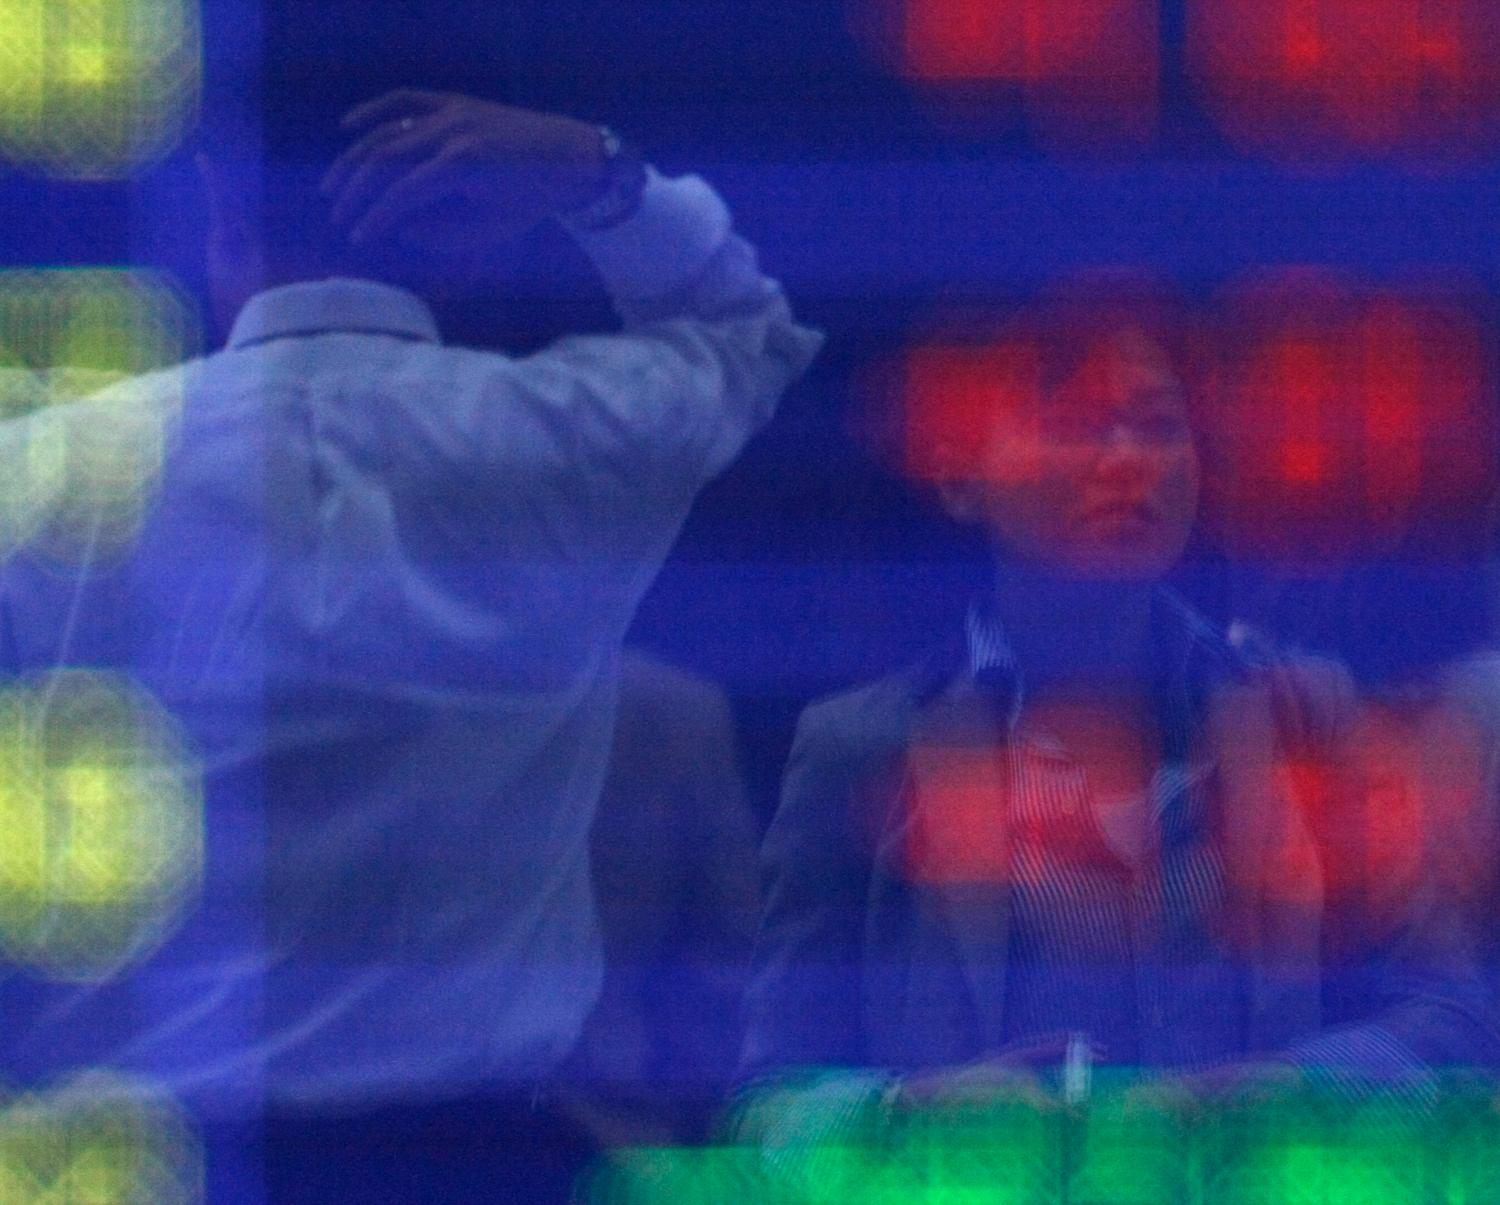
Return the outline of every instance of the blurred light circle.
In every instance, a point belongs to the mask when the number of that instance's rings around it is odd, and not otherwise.
[[[120,179],[173,149],[196,116],[201,87],[202,53],[199,9],[191,0],[0,0],[0,154],[24,168],[63,178]]]
[[[90,980],[105,978],[148,952],[169,934],[198,891],[203,861],[203,799],[200,775],[176,726],[160,705],[122,676],[72,669],[56,671],[0,694],[0,828],[9,835],[0,848],[0,946],[12,959],[54,978]]]
[[[168,280],[154,274],[111,269],[0,272],[0,555],[30,544],[58,558],[100,557],[128,546],[138,532],[154,493],[181,398],[178,376],[159,372],[145,388],[141,375],[180,364],[198,348],[199,328],[191,308]]]
[[[0,1095],[0,1201],[39,1205],[45,1202],[150,1202],[154,1205],[188,1205],[202,1199],[203,1161],[201,1142],[183,1110],[166,1095],[139,1081],[98,1069],[80,1074],[60,1086],[40,1092]]]

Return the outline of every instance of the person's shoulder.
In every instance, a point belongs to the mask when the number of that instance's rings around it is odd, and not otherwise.
[[[138,410],[141,405],[180,395],[190,365],[177,365],[144,374],[127,376],[103,370],[73,367],[59,367],[40,371],[20,370],[0,370],[0,430],[24,433],[39,426],[88,420],[118,410]]]
[[[179,363],[136,375],[103,380],[95,388],[81,388],[71,391],[88,401],[104,404],[127,404],[143,401],[178,397],[187,386],[198,379],[208,370],[217,357],[211,355],[193,358]]]
[[[1286,644],[1239,620],[1226,630],[1225,641],[1238,680],[1260,686],[1268,693],[1280,733],[1294,744],[1320,746],[1330,743],[1350,723],[1358,707],[1358,689],[1350,669],[1332,656]]]
[[[28,446],[49,436],[70,444],[94,449],[156,443],[168,438],[204,373],[206,360],[197,359],[140,374],[127,376],[87,369],[59,368],[37,375],[39,392],[35,404],[5,425],[13,438]]]
[[[796,850],[796,856],[847,867],[873,856],[877,834],[882,831],[896,796],[887,788],[900,781],[900,768],[907,753],[913,718],[929,690],[926,665],[909,666],[863,684],[818,698],[803,709],[785,770],[780,801],[768,840],[767,850]]]

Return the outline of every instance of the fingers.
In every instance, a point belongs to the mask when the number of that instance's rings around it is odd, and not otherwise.
[[[1064,1111],[1064,1103],[1043,1086],[1040,1081],[1030,1076],[1023,1076],[1006,1083],[991,1103],[1000,1104],[1022,1105],[1038,1114],[1055,1114]]]
[[[1261,1104],[1295,1095],[1305,1087],[1304,1073],[1293,1064],[1274,1061],[1229,1064],[1196,1073],[1179,1081],[1207,1107],[1223,1108],[1230,1105]]]
[[[404,122],[389,122],[372,129],[351,143],[333,162],[325,173],[320,183],[320,192],[325,196],[334,196],[346,186],[350,177],[373,156],[379,153],[395,140],[414,134],[416,130],[415,124],[409,125]]]
[[[1173,1076],[1163,1076],[1128,1087],[1119,1097],[1119,1107],[1126,1117],[1168,1118],[1184,1124],[1193,1123],[1201,1114],[1204,1103],[1203,1099],[1186,1080]]]
[[[350,226],[385,191],[416,165],[433,159],[441,154],[442,136],[440,132],[424,128],[402,130],[396,127],[382,127],[385,136],[356,159],[340,158],[343,166],[328,193],[333,199],[329,215],[336,226]]]
[[[925,1093],[911,1097],[918,1108],[941,1109],[1003,1108],[1009,1106],[1020,1106],[1039,1114],[1048,1115],[1062,1111],[1062,1104],[1041,1085],[1028,1077],[1016,1075],[1001,1079],[989,1078],[979,1081],[967,1081],[932,1086]]]
[[[320,192],[335,199],[331,216],[337,225],[348,225],[358,211],[411,161],[417,161],[440,134],[428,119],[454,99],[446,94],[403,88],[365,103],[347,113],[341,123],[345,129],[366,131],[333,162],[321,181]]]
[[[421,164],[382,192],[351,231],[350,242],[357,244],[381,237],[415,213],[442,199],[453,191],[452,155],[441,154],[435,158]]]
[[[1062,1108],[1061,1102],[1029,1071],[995,1060],[907,1079],[903,1089],[903,1097],[916,1107],[948,1108],[959,1107],[1022,1105],[1043,1113],[1052,1113]]]
[[[399,89],[357,106],[343,117],[341,124],[346,129],[365,128],[387,120],[430,114],[445,106],[452,98],[447,94],[414,89]]]
[[[357,132],[352,144],[331,164],[319,187],[330,200],[330,218],[336,227],[348,229],[354,243],[380,238],[437,202],[456,200],[467,203],[476,238],[481,241],[522,233],[568,203],[578,177],[586,175],[578,148],[586,136],[598,143],[597,130],[578,122],[453,95],[402,90],[361,105],[346,116],[343,126]]]

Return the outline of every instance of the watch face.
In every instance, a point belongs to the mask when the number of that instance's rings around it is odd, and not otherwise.
[[[599,194],[593,201],[569,214],[569,221],[575,228],[596,232],[613,227],[633,216],[639,207],[647,181],[646,163],[634,148],[608,127],[600,126],[600,133],[605,154],[604,177]]]

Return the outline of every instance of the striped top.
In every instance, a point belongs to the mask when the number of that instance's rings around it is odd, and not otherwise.
[[[1211,685],[1259,658],[1234,646],[1178,598],[1162,590],[1153,611],[1159,673],[1152,690],[1163,755],[1147,787],[1146,814],[1159,843],[1159,856],[1133,866],[1113,848],[1100,821],[1099,802],[1083,768],[1050,735],[1027,723],[1025,678],[1002,624],[984,602],[971,605],[966,622],[968,670],[1005,713],[1012,754],[1011,926],[1003,1017],[1007,1042],[1070,1030],[1085,1033],[1114,1065],[1190,1070],[1256,1053],[1289,1058],[1322,1080],[1361,1092],[1381,1083],[1414,1104],[1427,1093],[1419,1086],[1424,1064],[1399,1038],[1375,1021],[1328,1030],[1288,1052],[1249,1051],[1246,968],[1216,935],[1225,900],[1225,869],[1210,787],[1216,765],[1195,752]]]
[[[1224,870],[1203,788],[1213,766],[1191,762],[1201,680],[1226,661],[1227,647],[1202,620],[1174,600],[1158,609],[1157,637],[1166,671],[1154,688],[1165,756],[1151,778],[1145,802],[1147,822],[1160,837],[1160,856],[1135,867],[1111,845],[1085,770],[1048,734],[1027,723],[1024,680],[1003,627],[989,609],[977,603],[969,609],[966,628],[970,673],[1006,706],[1012,751],[1011,940],[1004,1011],[1006,1040],[1021,1040],[1065,1029],[1085,1032],[1111,1062],[1137,1066],[1204,1066],[1242,1050],[1246,1023],[1242,969],[1220,951],[1211,931],[1224,899]]]

